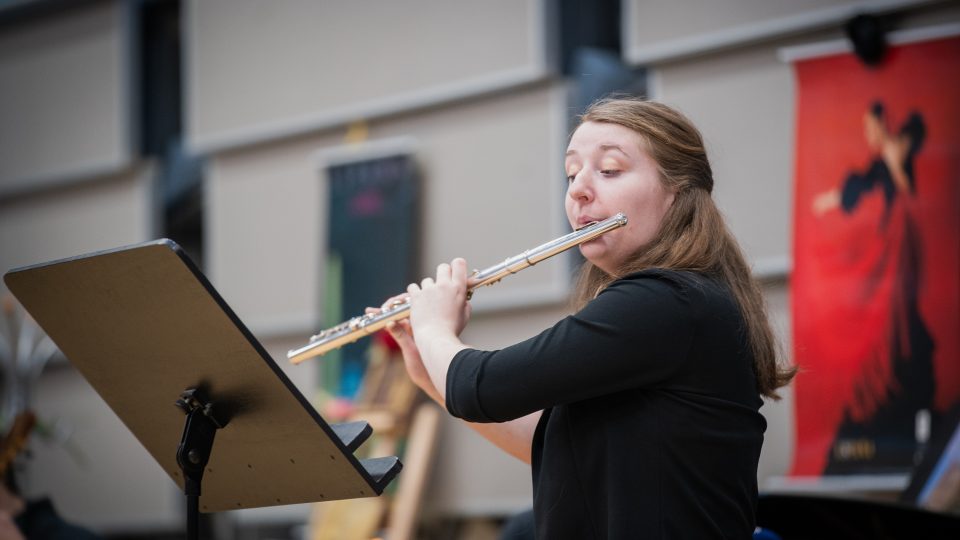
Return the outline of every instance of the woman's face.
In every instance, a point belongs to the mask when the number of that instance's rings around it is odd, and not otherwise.
[[[885,127],[881,119],[869,111],[864,116],[864,128],[865,138],[869,148],[874,151],[879,152],[882,148],[886,132]]]
[[[628,218],[627,225],[579,246],[584,258],[611,275],[640,248],[651,241],[658,231],[662,220],[675,196],[663,186],[656,163],[645,150],[645,142],[639,134],[628,128],[617,124],[598,122],[586,122],[577,128],[570,140],[565,163],[568,185],[565,207],[570,225],[576,229],[590,222],[602,220],[622,211]]]

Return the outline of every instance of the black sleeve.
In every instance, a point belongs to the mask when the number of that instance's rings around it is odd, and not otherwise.
[[[863,197],[878,187],[883,190],[886,205],[889,206],[896,193],[896,188],[890,171],[882,160],[878,159],[873,161],[867,171],[862,175],[855,173],[850,173],[842,185],[841,194],[841,207],[845,213],[852,213]]]
[[[846,213],[851,213],[857,205],[862,195],[870,191],[872,186],[867,176],[853,173],[849,175],[843,183],[841,191],[841,208]]]
[[[661,274],[640,273],[614,282],[577,314],[567,317],[535,337],[498,351],[463,350],[454,357],[448,372],[446,401],[449,412],[455,416],[474,422],[499,422],[514,419],[544,408],[582,400],[631,388],[654,387],[671,379],[685,363],[694,331],[693,307],[687,295],[688,287]]]

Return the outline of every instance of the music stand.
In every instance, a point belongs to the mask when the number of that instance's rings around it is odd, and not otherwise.
[[[188,495],[187,537],[196,538],[197,513],[375,496],[380,494],[403,467],[396,456],[358,460],[352,453],[373,431],[365,421],[329,426],[299,392],[177,244],[165,239],[8,271],[3,278],[9,289],[171,478]]]

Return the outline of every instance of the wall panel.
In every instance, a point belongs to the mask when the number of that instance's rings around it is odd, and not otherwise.
[[[546,73],[544,0],[499,0],[488,2],[447,2],[440,0],[416,0],[403,2],[355,1],[350,2],[293,0],[284,2],[192,0],[187,9],[186,131],[194,149],[219,149],[330,126],[520,84],[541,78]]]
[[[0,29],[0,179],[0,196],[118,171],[130,163],[132,146],[131,67],[128,59],[131,49],[126,9],[120,1],[99,1],[66,8],[44,18],[11,24]]]

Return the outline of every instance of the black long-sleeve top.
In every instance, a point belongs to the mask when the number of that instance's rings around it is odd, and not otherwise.
[[[750,350],[739,309],[728,289],[715,281],[694,273],[648,270],[616,280],[584,308],[530,339],[498,351],[463,350],[454,357],[448,372],[446,402],[451,414],[473,422],[503,422],[543,409],[533,440],[532,460],[536,533],[538,538],[751,538],[757,497],[757,466],[766,422],[758,412],[762,402],[758,394]]]
[[[863,196],[875,189],[881,189],[884,196],[885,212],[888,212],[897,193],[897,189],[891,172],[882,159],[874,159],[863,175],[858,172],[850,173],[842,184],[840,205],[845,213],[852,213],[859,203]],[[911,181],[911,189],[914,187]],[[912,181],[912,176],[908,178]],[[912,172],[912,163],[910,169]]]

